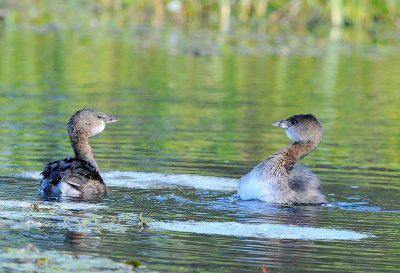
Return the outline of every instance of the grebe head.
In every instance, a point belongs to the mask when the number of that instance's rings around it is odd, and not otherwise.
[[[316,117],[311,114],[303,114],[299,115],[295,115],[288,118],[284,120],[274,122],[272,125],[278,127],[286,129],[286,133],[288,137],[296,142],[309,141],[316,141],[320,142],[322,138],[323,130],[321,125],[319,121]]]
[[[106,114],[102,112],[88,109],[83,109],[76,112],[70,119],[68,123],[68,131],[70,135],[78,134],[82,136],[87,137],[93,136],[103,131],[105,127],[105,124],[113,122],[117,122],[119,120],[117,117]]]

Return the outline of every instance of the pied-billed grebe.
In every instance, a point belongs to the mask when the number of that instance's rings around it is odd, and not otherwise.
[[[107,188],[99,172],[98,165],[94,159],[90,146],[88,142],[88,138],[97,134],[103,131],[106,123],[115,122],[119,120],[117,117],[109,115],[99,111],[83,109],[76,112],[70,119],[68,123],[68,131],[71,144],[75,154],[75,158],[69,158],[59,161],[50,162],[42,173],[43,179],[41,183],[40,192],[46,196],[58,196],[91,197],[99,196],[106,193]]]
[[[271,125],[286,129],[287,136],[295,141],[287,147],[273,154],[258,165],[250,172],[241,178],[239,183],[238,194],[242,200],[247,200],[256,199],[267,202],[283,204],[317,204],[325,202],[325,197],[319,190],[320,179],[307,168],[297,164],[301,159],[313,151],[320,143],[322,139],[323,131],[322,127],[318,119],[309,113],[305,115],[295,115],[284,120],[275,122]]]

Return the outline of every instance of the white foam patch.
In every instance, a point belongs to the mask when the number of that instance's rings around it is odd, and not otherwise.
[[[21,172],[19,176],[24,177],[22,178],[33,179],[40,179],[42,178],[40,174],[41,172],[28,171],[24,171],[22,172]]]
[[[108,186],[132,188],[138,188],[142,189],[164,187],[170,185],[188,187],[200,189],[222,191],[237,191],[238,183],[239,180],[235,179],[220,177],[205,176],[185,174],[172,174],[148,172],[130,172],[113,171],[109,172],[100,173]],[[41,179],[40,172],[25,171],[20,174],[23,178],[37,179]]]
[[[39,207],[48,209],[52,208],[56,208],[66,210],[81,210],[100,209],[104,209],[109,208],[105,205],[95,204],[75,202],[67,203],[42,202],[32,201],[7,200],[6,200],[0,200],[0,208],[2,207],[13,208],[32,208],[33,204],[39,204]]]
[[[171,174],[147,172],[124,172],[114,171],[112,172],[107,172],[102,174],[108,186],[115,186],[133,188],[153,188],[162,187],[167,185],[171,185],[196,188],[200,189],[222,191],[236,191],[238,186],[238,180],[234,179],[219,177],[204,176],[184,174]]]
[[[269,238],[272,239],[291,239],[314,240],[358,240],[374,236],[362,233],[358,233],[350,230],[341,230],[318,228],[304,227],[275,224],[261,224],[247,223],[245,224],[233,222],[182,222],[176,221],[174,222],[155,222],[151,224],[151,228],[182,232],[186,232],[204,234],[210,234],[230,236],[241,237]]]

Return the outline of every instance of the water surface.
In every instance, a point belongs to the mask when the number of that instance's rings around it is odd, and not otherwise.
[[[81,256],[91,260],[94,268],[123,271],[126,260],[140,260],[143,271],[198,272],[261,272],[261,264],[271,272],[332,271],[399,271],[400,180],[399,95],[400,78],[399,58],[394,45],[352,46],[333,44],[309,49],[310,54],[293,50],[289,55],[276,52],[264,54],[232,54],[235,50],[219,51],[212,48],[200,56],[191,54],[189,42],[167,34],[157,43],[147,36],[137,37],[129,34],[87,33],[63,31],[4,29],[0,37],[0,199],[2,226],[0,230],[0,248],[24,249],[31,243],[60,269],[60,262],[54,258],[54,251],[65,254],[69,263],[77,265],[72,270],[84,270]],[[235,196],[238,179],[267,156],[290,143],[282,130],[271,126],[272,122],[300,113],[313,113],[322,121],[325,135],[321,146],[302,162],[322,178],[322,191],[330,202],[322,206],[276,206],[254,201],[240,201]],[[73,155],[65,128],[70,115],[80,108],[93,108],[119,117],[119,122],[108,125],[104,132],[90,139],[95,157],[110,187],[107,198],[87,203],[76,201],[43,201],[38,193],[39,174],[47,162]],[[4,251],[0,255],[4,270],[28,264]],[[140,214],[150,228],[142,228],[138,219]],[[30,256],[36,252],[29,248]]]

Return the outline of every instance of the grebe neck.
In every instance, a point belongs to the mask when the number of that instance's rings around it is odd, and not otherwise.
[[[284,158],[285,165],[285,169],[289,171],[293,169],[294,165],[300,161],[303,158],[309,154],[319,145],[319,141],[314,141],[308,140],[306,141],[294,142],[283,150],[285,159]]]
[[[76,159],[77,158],[88,162],[92,165],[99,171],[99,168],[96,161],[94,159],[91,148],[88,141],[88,136],[82,135],[78,136],[74,134],[70,134],[70,139],[71,145],[74,151]]]

